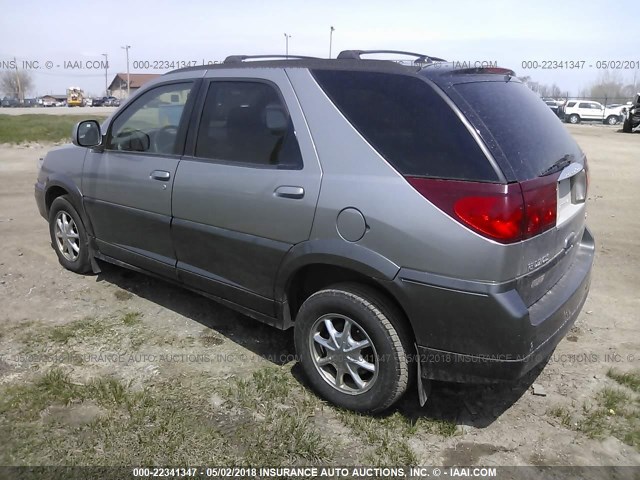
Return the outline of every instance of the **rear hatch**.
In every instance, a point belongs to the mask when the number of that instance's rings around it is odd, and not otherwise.
[[[520,184],[524,196],[525,210],[529,222],[535,222],[537,214],[527,211],[531,202],[538,202],[543,197],[542,216],[547,215],[550,223],[538,233],[523,241],[523,252],[517,289],[528,306],[537,301],[566,273],[575,256],[576,244],[582,237],[585,226],[585,207],[588,171],[586,157],[565,127],[540,98],[515,78],[502,74],[461,76],[449,84],[447,93],[462,111],[479,133],[509,182]]]

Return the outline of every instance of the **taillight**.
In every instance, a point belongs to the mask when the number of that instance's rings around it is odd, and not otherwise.
[[[552,175],[519,183],[501,184],[452,180],[444,180],[413,177],[406,177],[407,181],[421,194],[450,216],[484,236],[502,243],[514,243],[541,233],[555,226],[557,207],[557,175]]]
[[[556,222],[557,208],[557,180],[559,174],[546,177],[542,177],[520,183],[523,195],[525,207],[525,226],[523,238],[529,238],[539,234],[555,226]]]

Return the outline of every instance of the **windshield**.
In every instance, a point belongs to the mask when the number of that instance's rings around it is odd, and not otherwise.
[[[488,82],[473,82],[455,85],[456,90],[473,110],[476,115],[469,116],[472,123],[482,123],[474,126],[481,130],[487,129],[496,142],[489,145],[497,159],[505,157],[517,180],[525,180],[537,177],[560,159],[568,155],[582,163],[583,154],[566,128],[542,100],[526,86],[518,82],[490,81]],[[464,111],[466,106],[460,106]]]

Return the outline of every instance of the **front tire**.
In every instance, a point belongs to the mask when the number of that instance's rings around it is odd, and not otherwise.
[[[623,128],[622,129],[624,133],[631,133],[632,131],[631,121],[630,117],[627,117],[624,122],[623,124]]]
[[[84,225],[78,213],[69,200],[68,196],[64,195],[56,198],[52,203],[49,214],[49,227],[52,245],[58,257],[60,264],[67,269],[77,273],[86,273],[91,269],[88,244],[88,239]]]
[[[356,411],[374,413],[385,410],[394,404],[406,391],[412,377],[413,365],[410,357],[412,350],[412,336],[401,313],[393,303],[373,288],[353,283],[344,283],[331,286],[313,294],[304,302],[297,315],[295,325],[295,340],[296,350],[306,375],[313,388],[323,397],[338,406]]]

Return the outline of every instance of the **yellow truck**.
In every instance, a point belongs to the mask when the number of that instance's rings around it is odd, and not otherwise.
[[[78,87],[69,87],[67,90],[67,107],[81,106],[85,105],[84,104],[84,94],[82,90]]]

